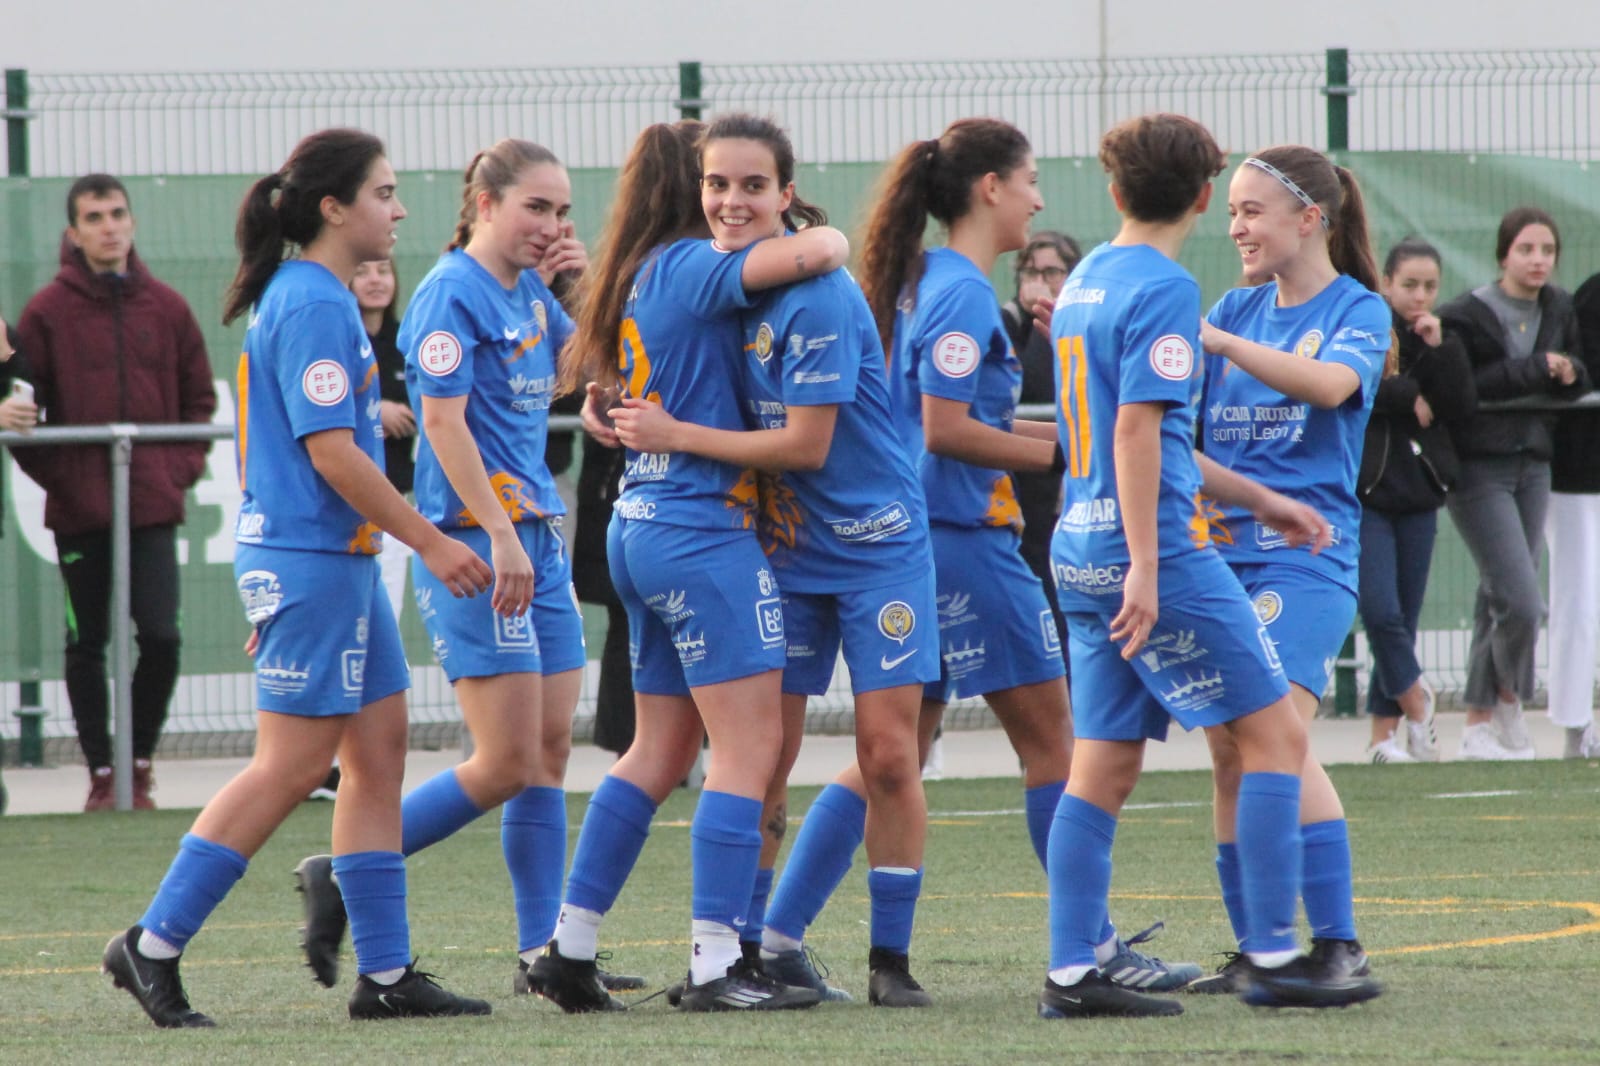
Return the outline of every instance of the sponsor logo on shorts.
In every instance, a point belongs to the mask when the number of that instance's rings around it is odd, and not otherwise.
[[[433,588],[421,588],[416,590],[414,596],[415,602],[420,614],[425,618],[430,617],[434,611],[432,602],[433,596]]]
[[[1218,701],[1224,696],[1226,687],[1220,671],[1203,670],[1185,671],[1181,680],[1174,680],[1170,688],[1162,693],[1163,700],[1171,708],[1178,711],[1191,711],[1198,710]]]
[[[986,661],[986,643],[981,640],[975,645],[968,639],[959,648],[953,644],[947,644],[944,649],[942,655],[947,680],[953,681],[982,669]]]
[[[303,669],[294,663],[284,664],[280,659],[258,663],[256,670],[258,685],[262,691],[278,696],[299,694],[306,689],[310,675],[309,667]]]
[[[1262,648],[1265,660],[1270,670],[1275,673],[1282,673],[1283,669],[1281,661],[1276,649],[1276,643],[1269,634],[1265,626],[1259,626],[1257,631],[1258,639]]]
[[[959,591],[938,596],[937,602],[940,630],[976,620],[978,614],[969,611],[971,595],[965,592]]]
[[[1042,644],[1046,652],[1059,654],[1061,650],[1060,636],[1052,612],[1047,608],[1039,612],[1039,620],[1042,637]]]
[[[765,597],[773,595],[776,586],[772,575],[769,570],[762,568],[757,571],[757,579],[759,594]]]
[[[687,666],[703,661],[707,653],[707,647],[703,633],[698,637],[687,631],[683,631],[674,635],[673,640],[681,665]],[[636,659],[636,649],[630,646],[631,651]]]
[[[450,652],[448,641],[442,636],[434,636],[432,640],[432,648],[437,660],[441,665],[445,663],[449,656]]]
[[[1256,596],[1253,602],[1253,606],[1258,619],[1265,625],[1271,626],[1282,614],[1284,605],[1281,596],[1274,590],[1269,589],[1262,592]]]
[[[250,570],[238,577],[237,585],[247,620],[253,626],[259,626],[274,617],[284,597],[279,577],[275,572],[264,570]]]
[[[342,682],[345,693],[360,694],[364,686],[364,671],[366,656],[366,648],[345,649],[341,654]]]
[[[525,611],[518,615],[508,616],[497,612],[494,614],[495,642],[497,648],[505,650],[537,650],[538,644],[530,613]]]
[[[882,656],[880,660],[880,666],[883,671],[890,671],[894,669],[916,654],[919,649],[913,647],[913,649],[893,658],[886,656]]]
[[[881,633],[902,646],[915,629],[916,622],[915,613],[908,603],[898,600],[887,603],[880,609],[877,620],[878,627]]]
[[[672,625],[686,620],[694,616],[694,611],[686,606],[686,590],[679,589],[655,594],[645,599],[645,603],[665,624]]]
[[[1147,650],[1139,657],[1153,673],[1172,667],[1185,665],[1210,655],[1209,648],[1198,644],[1197,633],[1194,629],[1181,629],[1152,635],[1147,644]]]
[[[784,630],[781,601],[777,596],[757,601],[756,606],[759,637],[765,646],[782,642],[784,638]]]

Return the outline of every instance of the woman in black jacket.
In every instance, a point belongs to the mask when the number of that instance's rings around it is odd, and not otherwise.
[[[1436,536],[1437,514],[1460,471],[1446,423],[1470,414],[1476,406],[1476,394],[1466,353],[1457,337],[1445,336],[1434,312],[1441,272],[1440,254],[1431,244],[1410,236],[1391,249],[1384,265],[1380,289],[1392,308],[1399,371],[1380,383],[1366,432],[1357,488],[1362,504],[1359,609],[1375,662],[1366,704],[1373,725],[1368,755],[1375,763],[1438,760],[1439,752],[1433,721],[1435,698],[1416,656],[1416,636]],[[1402,714],[1408,722],[1404,733],[1396,731]]]
[[[1551,488],[1552,414],[1527,410],[1478,412],[1451,427],[1462,470],[1458,488],[1447,497],[1449,512],[1480,570],[1464,698],[1468,714],[1459,757],[1466,759],[1530,759],[1536,757],[1522,715],[1522,704],[1534,693],[1534,651],[1545,610],[1538,570]],[[1504,214],[1497,233],[1496,257],[1502,271],[1499,279],[1463,294],[1439,310],[1446,333],[1459,337],[1468,352],[1480,401],[1574,399],[1590,390],[1570,295],[1548,282],[1559,260],[1560,236],[1554,220],[1540,208],[1519,206]]]

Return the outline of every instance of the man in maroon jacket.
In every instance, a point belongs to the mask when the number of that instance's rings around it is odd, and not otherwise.
[[[19,346],[28,353],[37,403],[48,426],[209,421],[216,405],[211,368],[198,324],[182,296],[150,275],[133,249],[134,223],[125,186],[107,174],[89,174],[70,187],[59,273],[26,306],[17,324]],[[80,743],[90,772],[91,786],[84,810],[109,810],[115,805],[106,668],[111,588],[111,493],[108,449],[103,445],[18,448],[17,461],[46,491],[45,523],[54,533],[68,600],[65,679]],[[131,613],[137,629],[138,661],[132,680],[134,807],[151,810],[151,761],[179,671],[177,527],[183,520],[185,492],[203,473],[207,443],[137,443],[131,459]]]

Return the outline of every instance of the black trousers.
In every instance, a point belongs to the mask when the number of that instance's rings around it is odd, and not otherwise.
[[[633,742],[635,731],[635,705],[631,679],[627,611],[617,602],[607,604],[608,625],[600,663],[594,736],[595,745],[618,755],[625,753]]]
[[[111,532],[101,531],[56,538],[58,559],[67,594],[65,681],[82,752],[90,768],[110,766],[113,760],[109,727],[110,706],[106,665],[112,591]],[[180,639],[178,620],[179,584],[175,526],[156,526],[133,529],[130,538],[131,616],[136,628],[137,662],[132,679],[133,757],[150,758],[156,747],[178,676]]]

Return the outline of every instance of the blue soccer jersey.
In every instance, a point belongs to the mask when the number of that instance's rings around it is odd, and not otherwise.
[[[1166,406],[1160,429],[1160,482],[1157,509],[1158,553],[1165,558],[1208,546],[1207,524],[1198,510],[1199,475],[1192,444],[1201,368],[1199,357],[1200,289],[1191,274],[1149,245],[1119,246],[1101,244],[1079,263],[1058,297],[1052,319],[1052,345],[1056,353],[1057,422],[1065,463],[1062,512],[1051,543],[1052,565],[1063,611],[1119,607],[1129,551],[1120,513],[1114,450],[1114,428],[1121,404],[1156,403]]]
[[[1281,534],[1240,508],[1223,508],[1221,524],[1212,529],[1218,547],[1229,564],[1279,562],[1311,569],[1354,591],[1357,585],[1361,507],[1354,491],[1364,433],[1389,346],[1392,317],[1384,299],[1342,274],[1309,302],[1293,307],[1278,307],[1276,282],[1227,292],[1210,311],[1207,319],[1218,328],[1273,349],[1350,367],[1360,378],[1360,387],[1339,407],[1325,410],[1287,397],[1214,355],[1207,356],[1202,443],[1205,454],[1227,467],[1317,509],[1331,524],[1332,544],[1317,555],[1288,546]]]
[[[887,388],[884,358],[869,306],[849,273],[843,269],[764,294],[757,305],[742,315],[744,334],[744,385],[749,426],[758,429],[782,427],[789,407],[838,405],[832,444],[825,464],[817,471],[789,471],[776,478],[763,478],[761,534],[782,588],[795,593],[841,592],[883,586],[887,575],[932,566],[926,507],[919,478],[895,431]]]
[[[741,343],[738,313],[751,305],[740,275],[749,247],[733,254],[718,250],[710,240],[684,239],[655,250],[638,270],[624,310],[619,339],[619,366],[628,395],[653,399],[678,419],[722,430],[746,429],[736,383],[741,372]],[[614,508],[625,519],[720,530],[756,528],[758,486],[754,471],[687,453],[642,453],[626,450],[623,491]]]
[[[381,549],[381,531],[350,506],[314,469],[301,438],[326,430],[349,429],[357,446],[382,470],[384,463],[378,365],[364,329],[355,297],[328,269],[314,262],[292,259],[279,266],[250,315],[237,371],[237,465],[243,497],[235,528],[238,543],[296,550],[376,555]]]
[[[421,282],[410,302],[399,331],[398,343],[406,359],[407,388],[413,408],[420,411],[423,397],[443,398],[469,396],[464,417],[502,507],[513,522],[564,514],[565,509],[544,459],[550,405],[556,377],[556,355],[573,331],[572,321],[533,270],[522,271],[514,288],[508,289],[464,250],[446,252]],[[420,433],[414,487],[420,512],[441,529],[480,526],[448,481],[425,430]]]
[[[923,394],[970,404],[970,417],[1010,433],[1022,381],[1021,365],[1012,349],[990,281],[969,258],[946,247],[924,253],[923,272],[911,299],[903,298],[897,311],[889,367],[890,391],[901,438],[919,471],[933,524],[1009,527],[1020,532],[1023,523],[1010,473],[927,453],[923,432],[921,402]]]

